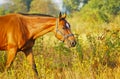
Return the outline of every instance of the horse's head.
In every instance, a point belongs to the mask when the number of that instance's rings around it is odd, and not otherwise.
[[[66,18],[66,14],[62,15],[60,12],[59,17],[56,21],[55,35],[58,39],[64,42],[70,47],[74,47],[76,45],[76,41],[74,36],[72,32],[71,33],[71,29],[70,25],[65,18]]]

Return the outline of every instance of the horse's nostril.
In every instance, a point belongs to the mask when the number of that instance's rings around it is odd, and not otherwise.
[[[72,47],[75,47],[76,43],[76,41],[72,41],[71,44]]]

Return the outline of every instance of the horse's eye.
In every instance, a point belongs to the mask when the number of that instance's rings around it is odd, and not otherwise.
[[[66,24],[66,27],[69,28],[70,28],[70,26],[67,22]]]

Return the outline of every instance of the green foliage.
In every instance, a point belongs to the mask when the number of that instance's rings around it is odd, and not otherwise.
[[[80,3],[80,0],[63,0],[63,2],[66,8],[69,12],[76,11],[78,11],[78,7]]]
[[[28,11],[27,8],[26,4],[26,0],[11,0],[12,2],[12,3],[9,7],[9,8],[11,11],[12,12],[27,12]]]
[[[112,17],[112,16],[117,15],[120,11],[119,4],[120,6],[120,1],[118,0],[91,0],[87,3],[89,4],[87,4],[83,7],[81,11],[81,15],[85,16],[82,18],[89,19],[90,22],[90,18],[91,19],[95,20],[99,22],[101,21],[106,22],[110,22]]]
[[[98,10],[103,11],[103,13],[116,14],[120,11],[119,4],[120,6],[120,1],[118,0],[90,0],[86,6],[90,8],[91,9],[100,9]]]
[[[64,46],[64,43],[58,43],[58,45],[57,43],[55,47],[54,47],[57,52],[56,53],[67,55],[69,55],[69,51],[70,52],[72,51],[68,48]]]
[[[77,43],[76,47],[76,51],[79,55],[79,58],[82,63],[83,60],[83,49],[81,43],[82,40],[78,39],[79,35],[76,35],[76,39]]]
[[[5,13],[5,11],[3,7],[0,7],[0,15],[4,15]]]
[[[4,15],[10,13],[10,10],[5,7],[9,6],[9,4],[7,2],[6,4],[2,4],[0,7],[0,15]]]
[[[66,10],[67,11],[71,13],[76,12],[74,11],[79,11],[80,9],[81,7],[82,9],[83,4],[84,5],[90,0],[63,0],[63,6]],[[82,5],[82,6],[81,6],[81,5]]]
[[[99,10],[100,8],[102,12],[103,11],[110,14],[114,14],[114,15],[118,14],[118,13],[120,10],[120,0],[102,0],[101,3],[100,5],[99,3]]]
[[[8,2],[1,5],[0,8],[0,15],[4,15],[10,13],[24,12],[28,12],[30,7],[29,7],[31,0],[10,0],[12,1],[8,1]]]

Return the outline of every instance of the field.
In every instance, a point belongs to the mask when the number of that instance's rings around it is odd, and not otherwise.
[[[71,25],[71,28],[76,37],[77,43],[76,47],[72,48],[69,48],[65,45],[56,39],[52,33],[50,33],[41,37],[37,39],[35,45],[33,49],[34,51],[34,56],[36,63],[40,79],[119,79],[120,77],[120,16],[118,16],[112,21],[108,23],[103,22],[99,23],[93,20],[84,22],[79,18],[76,18],[79,16],[73,16],[72,18],[70,17],[67,18]],[[11,69],[6,73],[0,77],[2,79],[33,79],[33,73],[31,68],[29,64],[26,59],[25,55],[21,52],[19,52],[15,60],[12,65]],[[0,53],[0,71],[3,71],[4,65],[6,58],[6,54],[3,50]],[[0,75],[2,74],[1,72]]]

